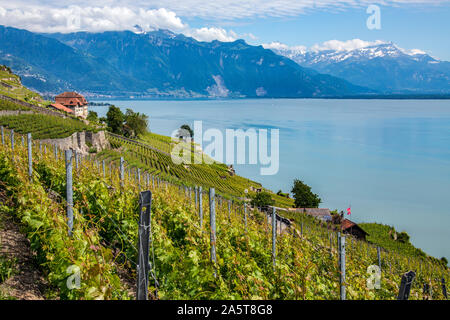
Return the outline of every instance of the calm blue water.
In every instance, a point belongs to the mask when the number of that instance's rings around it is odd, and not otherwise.
[[[305,181],[323,200],[321,206],[344,211],[350,204],[352,208],[351,219],[357,222],[379,222],[395,226],[400,231],[406,231],[411,235],[413,243],[432,255],[450,257],[450,101],[404,100],[331,100],[276,99],[270,100],[175,101],[107,101],[123,108],[130,108],[150,115],[150,130],[167,136],[184,123],[193,124],[194,120],[203,120],[203,129],[216,128],[223,130],[227,128],[280,128],[280,170],[276,176],[263,176],[259,174],[259,166],[239,165],[236,170],[239,174],[260,182],[273,190],[290,191],[293,179],[298,178]],[[106,115],[107,107],[91,107],[102,116]]]

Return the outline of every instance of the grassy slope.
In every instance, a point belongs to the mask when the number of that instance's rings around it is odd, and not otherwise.
[[[43,100],[41,96],[37,93],[28,89],[22,85],[21,81],[19,76],[9,72],[9,70],[0,65],[0,94],[7,96],[30,103],[40,106],[45,106],[51,102]]]
[[[394,227],[377,223],[362,223],[358,225],[363,228],[369,235],[367,238],[368,242],[392,251],[400,252],[405,255],[413,257],[419,257],[428,258],[438,263],[438,259],[431,257],[421,250],[422,249],[417,248],[408,241],[406,242],[402,242],[398,240],[394,240],[393,234],[397,232]]]

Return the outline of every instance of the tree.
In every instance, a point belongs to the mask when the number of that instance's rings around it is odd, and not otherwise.
[[[107,125],[111,132],[118,134],[122,134],[123,133],[123,129],[124,115],[121,110],[117,107],[113,105],[111,105],[106,115],[106,121]]]
[[[91,111],[88,111],[88,113],[87,120],[91,122],[98,122],[98,116],[97,112],[93,111],[89,110]]]
[[[138,113],[140,112],[135,112],[131,109],[127,109],[124,117],[125,123],[129,132],[130,137],[131,136],[137,136],[143,134],[147,132],[148,122],[148,116],[144,114]]]
[[[446,257],[442,257],[440,260],[444,267],[445,265],[445,268],[448,264],[448,261]]]
[[[401,242],[402,243],[408,243],[410,239],[410,237],[408,233],[404,232],[401,232],[397,234],[397,241]]]
[[[259,192],[252,198],[251,203],[253,206],[258,207],[262,207],[272,205],[274,204],[274,201],[269,193],[262,191],[264,192]]]
[[[293,195],[296,208],[317,208],[321,202],[321,200],[318,195],[313,193],[310,186],[306,185],[302,180],[295,179],[291,192]]]

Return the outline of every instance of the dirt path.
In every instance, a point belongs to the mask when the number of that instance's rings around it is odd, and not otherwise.
[[[4,283],[0,284],[0,290],[5,295],[21,300],[40,300],[45,299],[44,292],[48,286],[39,267],[36,263],[33,254],[30,249],[30,245],[29,241],[24,234],[20,232],[19,226],[10,218],[1,213],[0,214],[0,254],[11,259],[15,258],[17,262],[15,266],[17,270],[16,274],[9,278]]]

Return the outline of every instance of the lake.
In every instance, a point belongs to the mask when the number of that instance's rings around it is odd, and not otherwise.
[[[124,112],[127,107],[150,116],[150,128],[152,132],[168,135],[185,123],[192,125],[195,120],[203,120],[203,129],[217,128],[225,132],[225,128],[237,129],[260,128],[280,128],[279,173],[271,176],[261,176],[257,165],[235,165],[237,173],[262,183],[266,187],[274,191],[290,191],[294,177],[300,179],[312,187],[313,192],[318,193],[323,202],[320,206],[332,209],[344,210],[351,204],[352,212],[350,219],[356,222],[377,222],[395,226],[397,230],[408,232],[414,245],[439,258],[443,256],[450,257],[450,100],[354,100],[300,99],[263,99],[257,100],[171,101],[106,101],[121,107]],[[90,107],[104,117],[108,107]]]

